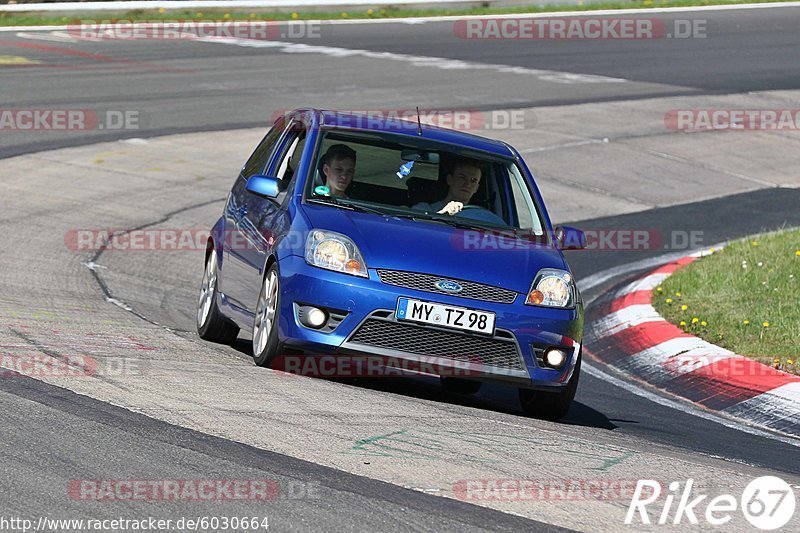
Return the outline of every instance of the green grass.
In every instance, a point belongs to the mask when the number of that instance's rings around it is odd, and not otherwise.
[[[796,374],[800,373],[800,242],[800,230],[794,229],[752,237],[733,243],[709,256],[700,259],[673,274],[654,292],[654,306],[667,319],[688,332],[734,352]]]
[[[155,10],[137,10],[114,13],[77,14],[70,17],[54,17],[45,13],[40,14],[33,12],[14,13],[0,12],[0,26],[62,25],[76,22],[81,19],[104,21],[117,19],[126,21],[135,20],[144,21],[161,20],[328,20],[333,19],[396,18],[436,16],[494,15],[499,14],[558,12],[569,11],[588,11],[606,9],[649,8],[724,5],[757,3],[750,0],[631,0],[596,3],[588,5],[529,5],[489,8],[451,9],[394,9],[390,8],[364,11],[330,12],[303,11],[295,13],[261,12],[256,13],[219,10],[185,11],[168,11],[161,13]],[[761,0],[772,3],[788,2],[793,0]]]

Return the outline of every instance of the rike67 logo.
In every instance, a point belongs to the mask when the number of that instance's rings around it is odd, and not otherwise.
[[[680,482],[674,481],[669,484],[668,491],[664,496],[662,505],[662,485],[656,480],[639,480],[636,487],[625,518],[625,524],[631,525],[638,521],[644,524],[672,525],[685,524],[698,525],[701,519],[713,526],[725,526],[740,512],[751,526],[761,530],[775,530],[787,525],[794,515],[796,500],[792,486],[780,478],[773,476],[762,476],[750,482],[738,499],[732,494],[723,494],[712,497],[694,490],[694,479],[688,479],[682,487]]]

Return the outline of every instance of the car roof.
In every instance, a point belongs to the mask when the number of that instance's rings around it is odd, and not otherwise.
[[[392,110],[358,112],[314,109],[307,108],[292,111],[289,115],[300,116],[305,115],[313,120],[313,125],[317,127],[327,127],[361,131],[370,131],[391,133],[419,140],[419,133],[418,124],[414,121],[403,120],[402,116],[407,116],[406,111]],[[483,137],[469,133],[422,123],[421,127],[423,137],[432,141],[456,145],[507,157],[515,155],[512,149],[504,142]],[[370,116],[379,118],[370,120]]]

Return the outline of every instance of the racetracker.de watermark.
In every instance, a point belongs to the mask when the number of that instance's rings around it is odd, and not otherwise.
[[[784,108],[768,109],[736,109],[707,108],[703,109],[674,109],[667,111],[664,117],[665,126],[670,130],[691,131],[723,130],[730,131],[795,131],[800,130],[800,109],[788,109]]]
[[[206,251],[211,233],[209,229],[189,228],[149,228],[145,229],[85,228],[69,230],[64,237],[65,246],[72,251],[86,252],[91,251],[125,252]],[[619,228],[598,229],[585,229],[586,251],[607,251],[630,252],[657,250],[689,250],[704,246],[704,232],[697,230],[673,230],[666,232],[660,230]],[[526,230],[518,231],[502,229],[488,230],[458,230],[453,232],[450,238],[452,249],[460,251],[517,251],[540,247],[550,247],[545,237]],[[226,230],[220,235],[214,235],[219,244],[230,250],[255,251],[261,247],[274,245],[279,238],[268,230],[246,235],[237,230]],[[291,231],[280,236],[281,242],[286,246],[303,247],[308,233]],[[565,248],[575,247],[580,242],[570,240],[575,236],[571,234],[565,237]]]
[[[397,357],[385,355],[316,355],[312,354],[292,355],[277,355],[270,368],[292,375],[321,378],[398,378],[415,376],[420,374],[435,375],[450,377],[475,377],[483,375],[481,358],[477,356],[460,355],[459,359],[441,358],[434,356],[410,356]]]
[[[70,500],[102,502],[159,501],[207,502],[235,501],[242,502],[260,502],[287,499],[293,500],[320,499],[321,485],[317,482],[305,482],[293,480],[282,482],[271,479],[78,479],[69,481],[67,485],[67,493]]]
[[[137,376],[145,374],[149,365],[147,361],[140,358],[128,357],[109,357],[97,358],[85,355],[66,355],[58,358],[43,354],[35,354],[13,355],[0,353],[0,379],[21,378],[45,379],[82,378],[104,376]]]
[[[108,110],[100,111],[88,109],[4,109],[0,108],[0,131],[6,132],[15,131],[23,132],[38,131],[78,132],[93,130],[108,130],[112,131],[131,130],[139,130],[142,126],[142,116],[139,110]]]
[[[584,249],[590,251],[602,251],[635,252],[657,250],[688,250],[700,247],[704,244],[704,232],[697,230],[672,230],[667,232],[653,229],[640,229],[618,228],[599,229],[595,228],[583,230],[586,240]],[[465,251],[517,251],[546,246],[543,236],[529,233],[514,234],[504,230],[490,231],[464,230],[453,233],[450,239],[453,249]],[[581,243],[574,239],[574,234],[568,234],[563,244],[569,249]]]
[[[504,17],[500,18],[464,19],[456,21],[453,26],[453,34],[460,39],[484,40],[641,40],[707,38],[707,19],[674,19],[627,17],[579,17],[529,18]]]
[[[412,131],[417,130],[420,124],[462,131],[489,130],[524,130],[534,128],[538,119],[532,110],[501,110],[485,111],[458,109],[419,109],[399,109],[362,109],[326,111],[324,115],[326,122],[335,121],[339,126],[370,129],[374,128],[383,129],[389,128]],[[292,110],[278,109],[271,114],[271,123],[288,114]]]
[[[234,20],[216,21],[197,19],[199,20],[162,20],[144,21],[122,20],[88,20],[78,21],[67,26],[67,34],[74,39],[95,41],[102,40],[159,40],[234,39],[251,40],[304,39],[316,39],[321,37],[321,21],[303,21],[281,22],[269,20]]]
[[[453,492],[456,498],[467,501],[523,502],[582,501],[629,501],[633,495],[638,480],[634,478],[628,479],[606,478],[544,479],[522,479],[500,478],[498,479],[467,479],[456,482],[453,486]]]

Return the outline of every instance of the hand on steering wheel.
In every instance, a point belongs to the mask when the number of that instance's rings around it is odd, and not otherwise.
[[[458,213],[465,207],[463,203],[455,201],[451,201],[436,213],[441,214],[454,215]]]

